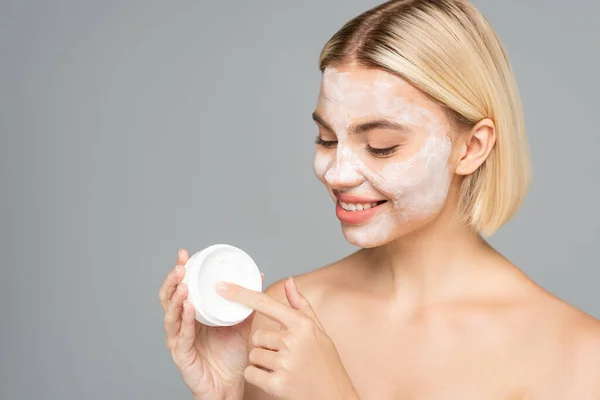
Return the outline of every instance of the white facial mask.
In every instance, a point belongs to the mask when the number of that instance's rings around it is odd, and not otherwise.
[[[344,225],[344,232],[348,241],[362,247],[372,247],[385,243],[397,226],[412,220],[421,220],[438,211],[445,201],[451,179],[448,162],[452,147],[448,133],[449,127],[429,110],[392,93],[400,79],[385,71],[377,71],[375,80],[369,83],[353,80],[350,72],[341,72],[331,66],[324,69],[319,106],[322,115],[328,122],[335,133],[338,141],[336,149],[317,148],[313,166],[316,176],[328,187],[333,200],[337,201],[330,188],[337,188],[346,193],[363,197],[380,199],[384,197],[390,201],[380,206],[381,210],[363,225]],[[350,145],[348,129],[352,123],[369,116],[382,117],[429,133],[419,152],[402,161],[388,163],[376,170],[370,170]],[[375,157],[370,155],[362,157]]]

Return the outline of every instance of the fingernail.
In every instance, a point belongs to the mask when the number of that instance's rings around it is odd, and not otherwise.
[[[178,255],[183,249],[183,248],[179,248],[178,251]]]
[[[216,291],[222,293],[227,291],[228,286],[226,282],[218,282],[216,286]]]
[[[295,282],[291,276],[289,278],[294,288],[297,289],[297,287],[295,283]]]

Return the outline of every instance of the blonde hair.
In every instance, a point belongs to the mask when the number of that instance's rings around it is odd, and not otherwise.
[[[524,199],[531,180],[530,163],[522,107],[516,83],[506,52],[491,25],[477,9],[465,0],[391,0],[365,12],[346,23],[325,45],[320,55],[319,63],[321,72],[329,65],[352,64],[383,69],[404,79],[423,92],[447,110],[450,119],[459,126],[471,127],[484,118],[493,119],[496,131],[496,142],[486,161],[473,173],[465,177],[460,188],[459,203],[461,215],[465,222],[482,235],[489,236],[514,215]]]

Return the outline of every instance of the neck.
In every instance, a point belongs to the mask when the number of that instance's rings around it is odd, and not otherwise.
[[[368,259],[364,265],[369,265],[369,279],[378,293],[383,293],[393,301],[410,308],[414,308],[458,298],[477,289],[477,277],[481,277],[488,259],[499,256],[478,233],[474,232],[463,223],[456,221],[451,217],[455,214],[453,210],[445,210],[436,219],[417,231],[381,246],[360,251]]]

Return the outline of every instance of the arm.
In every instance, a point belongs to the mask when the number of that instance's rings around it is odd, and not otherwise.
[[[593,400],[600,399],[600,322],[590,316],[587,315],[579,320],[575,330],[571,335],[569,343],[569,349],[570,353],[563,362],[564,367],[563,378],[566,382],[564,397],[569,398],[585,400]]]
[[[579,349],[578,362],[574,370],[574,381],[578,384],[575,392],[582,394],[577,398],[586,399],[600,399],[600,323],[596,323],[594,328],[588,331],[589,335]]]

